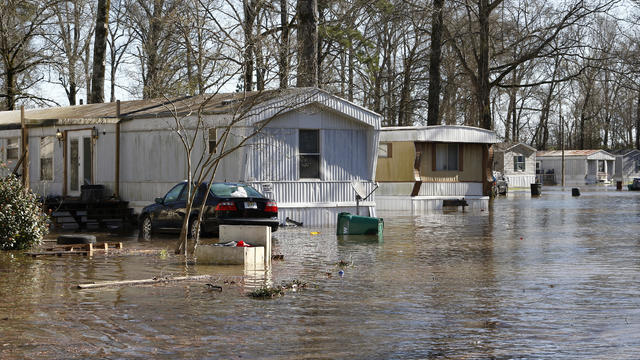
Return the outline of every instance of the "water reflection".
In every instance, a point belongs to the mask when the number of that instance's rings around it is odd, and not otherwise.
[[[527,192],[513,192],[490,203],[488,211],[424,214],[380,213],[385,220],[385,238],[334,235],[335,229],[288,228],[274,234],[274,253],[285,256],[265,272],[248,272],[242,267],[188,265],[182,257],[153,255],[31,259],[16,253],[0,253],[0,358],[17,358],[160,357],[171,358],[515,358],[635,358],[640,349],[640,290],[637,285],[640,273],[640,193],[616,192],[602,187],[582,188],[582,196],[573,198],[569,189],[544,187],[542,196],[532,199]],[[211,291],[202,283],[183,283],[84,291],[72,287],[82,282],[150,278],[155,276],[215,274],[224,291]],[[244,296],[249,290],[266,283],[277,284],[297,278],[314,286],[273,300],[255,300]],[[161,238],[144,244],[131,237],[125,246],[149,249],[172,249],[175,239]]]

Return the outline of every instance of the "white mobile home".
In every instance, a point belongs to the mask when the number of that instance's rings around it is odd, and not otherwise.
[[[200,155],[220,150],[220,140],[230,121],[238,121],[231,131],[227,146],[239,145],[244,138],[247,144],[223,159],[215,177],[217,181],[234,181],[247,182],[278,202],[280,220],[288,218],[311,225],[327,225],[335,222],[337,214],[342,211],[355,212],[355,195],[351,183],[357,180],[365,191],[372,191],[376,159],[375,154],[381,117],[375,113],[318,89],[289,89],[289,90],[188,97],[168,101],[164,99],[133,101],[86,105],[26,111],[24,116],[28,137],[30,186],[42,195],[79,196],[81,184],[103,184],[110,193],[126,201],[137,210],[163,195],[174,184],[185,179],[187,169],[185,152],[176,132],[176,114],[187,131],[195,130],[198,119],[197,109],[201,109],[202,121],[191,160],[196,164]],[[0,139],[5,155],[15,164],[16,153],[22,155],[20,111],[0,113]],[[373,198],[361,204],[361,214],[375,215]],[[262,131],[252,137],[258,128]]]
[[[510,188],[529,188],[529,185],[536,182],[536,149],[523,143],[499,143],[494,146],[494,159],[493,170],[498,171],[503,174],[508,183]]]
[[[615,156],[615,172],[614,177],[617,181],[621,181],[625,183],[632,182],[634,178],[640,177],[640,150],[634,149],[625,149],[621,150],[618,150],[613,153]]]
[[[466,200],[470,208],[487,209],[490,189],[487,176],[490,172],[490,146],[498,141],[494,131],[465,126],[444,125],[438,126],[404,127],[381,128],[376,179],[380,184],[376,198],[377,208],[381,210],[395,210],[428,211],[441,209],[446,201]]]
[[[592,184],[600,182],[609,183],[613,177],[614,171],[614,163],[615,157],[609,153],[603,150],[564,150],[565,174],[565,184],[569,185]],[[561,184],[562,172],[562,151],[558,150],[551,151],[538,151],[536,155],[540,174],[544,176],[544,182],[549,183]]]

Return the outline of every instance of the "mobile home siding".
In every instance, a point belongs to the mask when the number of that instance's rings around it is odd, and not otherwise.
[[[432,162],[435,143],[420,143],[415,146],[422,152],[420,167],[420,174],[424,182],[482,182],[482,154],[483,152],[481,144],[461,144],[463,154],[462,171],[434,171]]]
[[[387,158],[378,158],[377,170],[376,175],[376,181],[385,182],[391,181],[395,182],[410,181],[415,181],[414,172],[415,146],[413,142],[390,142],[392,150],[392,156]]]

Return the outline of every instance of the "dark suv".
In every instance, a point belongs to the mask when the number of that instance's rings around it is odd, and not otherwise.
[[[276,202],[265,197],[249,185],[238,183],[213,183],[204,208],[203,220],[200,229],[201,233],[218,234],[218,226],[222,224],[237,225],[257,225],[270,226],[274,232],[278,227],[278,210]],[[139,237],[148,241],[154,232],[179,232],[185,218],[188,193],[187,182],[183,181],[174,186],[164,197],[155,199],[155,203],[143,208],[139,218],[140,230]],[[204,183],[199,187],[191,214],[189,228],[189,234],[193,233],[197,227],[196,217],[209,184]]]

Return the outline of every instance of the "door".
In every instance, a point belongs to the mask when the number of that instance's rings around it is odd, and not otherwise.
[[[176,219],[180,216],[176,213],[180,208],[180,204],[183,203],[180,199],[181,193],[186,183],[180,183],[173,187],[164,197],[161,205],[157,209],[152,217],[158,227],[163,230],[175,230],[176,226],[175,227]]]
[[[67,195],[72,196],[80,196],[81,190],[81,186],[85,184],[93,184],[93,147],[91,135],[91,130],[83,130],[81,131],[68,131],[67,146]]]

